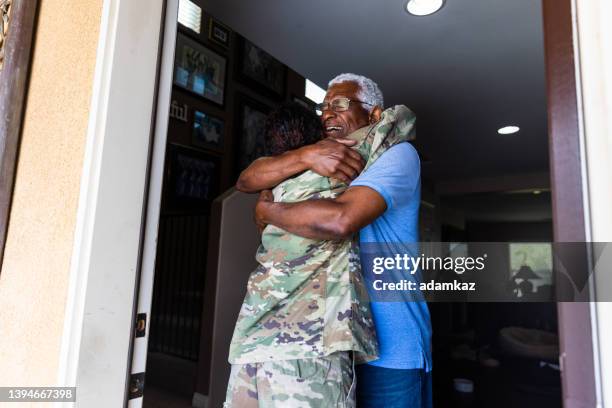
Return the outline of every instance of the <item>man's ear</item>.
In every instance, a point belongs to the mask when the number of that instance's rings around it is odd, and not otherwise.
[[[379,106],[375,106],[372,110],[369,115],[369,123],[372,124],[373,124],[379,121],[382,113],[383,111],[381,107]]]

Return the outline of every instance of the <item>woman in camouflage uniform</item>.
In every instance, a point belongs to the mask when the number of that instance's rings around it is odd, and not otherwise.
[[[269,224],[262,233],[262,242],[256,256],[259,266],[249,277],[246,296],[237,321],[230,349],[229,361],[232,366],[225,407],[309,407],[354,407],[354,360],[369,361],[377,357],[377,341],[361,270],[356,240],[313,240],[292,234]],[[354,147],[366,161],[365,170],[390,147],[408,139],[413,130],[414,114],[404,106],[395,106],[384,111],[379,121],[354,132],[348,137],[358,142]],[[290,202],[317,199],[333,199],[347,189],[347,183],[306,171],[281,183],[273,189],[274,202]],[[306,119],[295,121],[302,113],[293,112],[294,122],[287,117],[267,132],[271,137],[268,143],[284,144],[275,153],[296,148],[309,142],[295,135],[303,131],[304,123],[315,123]],[[273,115],[268,125],[283,118],[283,107]]]

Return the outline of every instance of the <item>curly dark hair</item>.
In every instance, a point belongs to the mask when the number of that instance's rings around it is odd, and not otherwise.
[[[322,125],[319,118],[314,112],[295,102],[289,102],[280,106],[272,111],[267,118],[264,127],[264,155],[269,156],[279,155],[283,153],[321,140],[323,133]]]

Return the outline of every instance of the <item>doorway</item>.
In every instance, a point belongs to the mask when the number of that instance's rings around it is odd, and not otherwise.
[[[154,290],[150,318],[149,351],[144,406],[149,403],[146,396],[150,390],[158,390],[157,399],[180,397],[187,403],[197,403],[196,395],[207,396],[212,367],[205,337],[212,336],[206,294],[211,295],[205,275],[211,272],[211,253],[215,245],[211,227],[213,200],[233,185],[242,164],[256,157],[256,153],[244,158],[240,156],[245,117],[262,118],[270,108],[283,101],[304,98],[305,78],[327,78],[334,73],[297,68],[309,65],[294,55],[284,55],[276,37],[266,39],[255,25],[239,13],[233,18],[226,17],[232,7],[193,1],[200,8],[202,27],[199,33],[179,23],[176,47],[189,47],[216,60],[219,67],[224,65],[225,75],[216,85],[222,87],[223,98],[215,100],[196,84],[177,77],[178,51],[175,57],[157,249]],[[418,61],[420,73],[414,82],[424,82],[431,76],[436,84],[430,91],[402,86],[396,88],[409,95],[407,104],[413,105],[420,120],[416,145],[423,163],[422,240],[455,241],[485,240],[507,228],[504,241],[553,241],[554,222],[553,210],[548,155],[546,83],[543,29],[539,6],[532,9],[540,23],[529,27],[527,21],[513,28],[533,42],[526,48],[526,40],[516,39],[515,47],[502,45],[509,61],[518,61],[522,52],[537,50],[527,64],[510,64],[507,69],[515,72],[514,79],[497,83],[495,74],[482,67],[471,73],[474,55],[463,56],[470,63],[465,67],[432,63],[436,50],[418,49],[423,58]],[[245,49],[258,49],[284,66],[283,88],[281,94],[244,73],[240,60]],[[469,318],[482,313],[453,307],[438,314],[458,316],[462,331],[468,322],[483,334],[476,342],[484,341],[500,330],[480,327],[487,322]],[[537,329],[556,332],[558,324],[554,308],[541,311]],[[498,139],[497,129],[511,122],[521,124],[521,131],[515,139]],[[497,21],[485,9],[480,16],[464,10],[475,22],[481,22],[483,32]],[[552,406],[559,406],[561,399],[560,375],[551,371],[556,392],[547,400]],[[486,87],[485,110],[464,77]],[[495,118],[496,103],[509,116]],[[477,28],[473,37],[464,39],[480,46]],[[351,65],[337,59],[332,62],[351,71]],[[213,35],[217,31],[228,34],[229,44],[222,44],[223,34]],[[450,376],[437,381],[440,387],[447,387]],[[493,60],[501,54],[485,55],[480,62]],[[400,65],[389,69],[397,75],[405,72]],[[432,311],[435,325],[444,319]],[[427,34],[428,28],[421,19],[417,24]],[[442,65],[441,74],[427,67]],[[455,109],[462,101],[467,102],[469,108]],[[525,309],[521,316],[533,315],[533,310]],[[515,86],[522,91],[508,98]],[[444,108],[436,111],[437,101],[443,101]],[[309,11],[316,16],[319,9],[313,6]],[[449,3],[442,11],[453,12]],[[511,33],[502,33],[501,38],[512,37]],[[393,47],[387,47],[384,52],[393,53]],[[442,343],[440,352],[450,344]],[[495,209],[488,215],[484,210]]]

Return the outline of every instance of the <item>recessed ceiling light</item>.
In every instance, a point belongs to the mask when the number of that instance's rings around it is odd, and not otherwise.
[[[424,16],[432,14],[439,10],[444,4],[444,0],[409,0],[406,5],[406,10],[411,14],[417,16]]]
[[[541,194],[541,191],[539,190],[534,190],[533,193],[535,195]]]
[[[517,133],[520,129],[518,126],[506,126],[499,129],[498,128],[498,133],[504,135]]]

